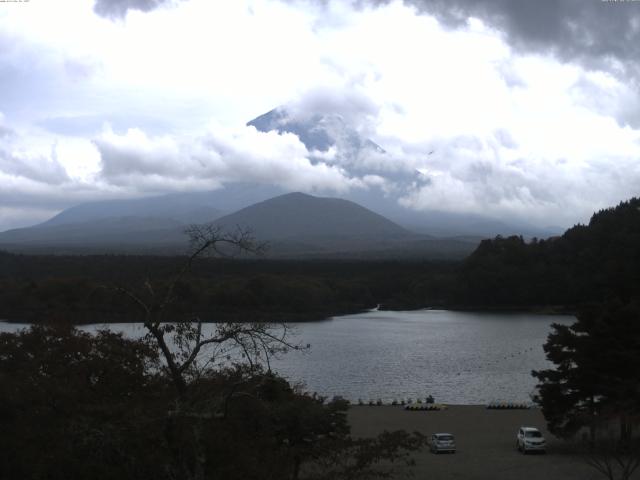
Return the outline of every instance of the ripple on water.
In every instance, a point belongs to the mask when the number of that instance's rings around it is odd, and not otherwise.
[[[389,402],[394,399],[424,398],[431,393],[439,403],[484,404],[495,400],[517,402],[528,401],[535,386],[535,380],[530,374],[531,370],[548,367],[542,347],[553,323],[572,324],[574,317],[528,314],[457,312],[441,310],[422,310],[406,312],[382,311],[335,317],[326,321],[295,324],[295,338],[303,344],[311,343],[310,352],[291,352],[272,362],[272,368],[294,382],[304,381],[307,389],[329,397],[340,395],[353,401],[379,398]],[[141,324],[112,324],[107,327],[137,338],[145,333]],[[0,331],[15,331],[28,325],[0,323]],[[88,331],[104,328],[104,324],[81,327]]]

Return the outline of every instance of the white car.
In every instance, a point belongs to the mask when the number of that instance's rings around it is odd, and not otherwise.
[[[448,433],[436,433],[431,436],[429,443],[430,448],[431,452],[435,453],[444,452],[455,453],[456,451],[455,439],[453,435]]]
[[[519,428],[517,435],[516,444],[517,450],[525,454],[534,451],[543,453],[546,452],[546,442],[541,432],[536,427],[526,427],[524,426]]]

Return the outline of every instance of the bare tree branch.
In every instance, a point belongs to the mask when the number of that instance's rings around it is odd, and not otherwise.
[[[229,323],[215,324],[214,331],[205,335],[203,331],[202,320],[196,315],[190,320],[166,323],[165,316],[170,307],[176,300],[176,287],[192,270],[194,264],[198,259],[208,255],[223,257],[232,257],[239,254],[261,254],[266,248],[266,244],[256,242],[250,231],[238,227],[230,232],[224,231],[220,226],[211,224],[189,226],[185,231],[190,238],[190,252],[183,264],[163,288],[156,288],[148,277],[143,282],[143,295],[134,293],[132,289],[118,286],[116,290],[126,296],[142,309],[143,315],[143,323],[160,350],[179,394],[186,392],[190,375],[198,375],[198,357],[208,345],[224,345],[229,344],[244,351],[245,359],[252,367],[264,361],[270,370],[270,356],[291,349],[297,350],[301,348],[287,340],[288,329],[283,325],[279,334],[272,333],[276,326],[272,324],[248,323]]]
[[[585,448],[582,456],[586,464],[590,466],[600,473],[609,480],[629,480],[633,474],[640,466],[640,444],[637,438],[629,441],[621,441],[615,438],[605,436],[591,443]]]

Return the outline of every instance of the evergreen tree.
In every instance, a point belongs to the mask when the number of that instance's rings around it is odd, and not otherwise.
[[[548,360],[555,364],[555,368],[531,372],[539,380],[537,401],[541,406],[551,432],[563,437],[571,437],[583,427],[590,427],[592,442],[595,438],[597,428],[608,428],[616,420],[620,426],[620,439],[624,441],[630,438],[632,425],[640,418],[640,371],[637,367],[640,362],[640,305],[636,302],[622,303],[617,301],[601,306],[587,308],[578,315],[577,322],[570,326],[554,324],[553,331],[544,347]]]

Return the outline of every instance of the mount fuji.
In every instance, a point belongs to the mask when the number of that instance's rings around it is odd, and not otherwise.
[[[381,146],[362,135],[340,115],[331,113],[293,114],[285,107],[279,107],[255,118],[246,124],[262,132],[276,131],[296,135],[308,150],[310,161],[336,164],[350,176],[356,178],[376,178],[386,186],[374,182],[369,188],[354,188],[339,199],[320,198],[325,202],[311,202],[310,196],[286,197],[288,202],[304,199],[305,205],[315,208],[330,208],[335,215],[341,205],[354,214],[353,204],[370,212],[369,219],[376,215],[404,232],[384,247],[414,251],[419,256],[428,251],[437,257],[443,252],[451,253],[454,244],[455,256],[468,253],[481,238],[514,234],[543,237],[556,233],[532,228],[524,224],[514,225],[472,214],[455,214],[437,211],[416,211],[403,207],[398,201],[407,189],[426,180],[420,172],[404,168]],[[275,185],[236,182],[214,191],[175,193],[153,197],[90,202],[74,206],[35,226],[0,233],[0,249],[48,251],[53,245],[57,251],[76,251],[79,247],[89,251],[109,251],[133,248],[137,251],[152,248],[173,250],[184,242],[183,228],[189,224],[214,222],[222,218],[243,218],[240,211],[291,192]],[[274,235],[274,228],[264,230],[266,225],[275,221],[267,215],[277,215],[277,205],[285,205],[280,199],[268,209],[252,208],[249,212],[262,211],[264,216],[258,223],[256,215],[251,217],[254,224],[279,243],[281,252],[286,255],[291,245],[296,244],[295,251],[302,254],[311,243],[308,235],[303,240],[300,235]],[[362,234],[355,242],[353,237],[346,243],[339,240],[337,230],[332,241],[336,251],[370,251],[378,248]],[[322,227],[321,223],[312,228],[309,224],[305,227],[308,232]],[[350,218],[346,210],[343,224],[349,224]],[[372,226],[365,222],[360,224],[365,231]],[[317,244],[310,250],[318,251]],[[410,239],[412,247],[405,245]],[[428,239],[428,249],[423,248]]]

